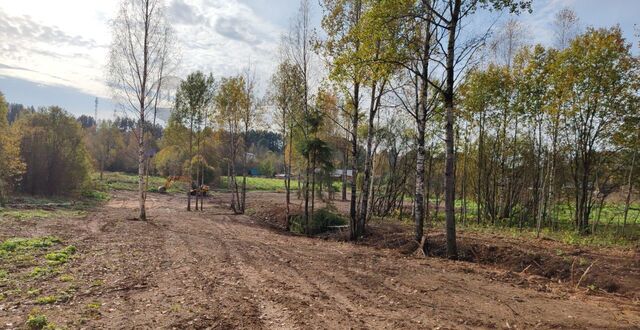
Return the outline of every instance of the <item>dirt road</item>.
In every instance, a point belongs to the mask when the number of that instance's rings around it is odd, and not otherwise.
[[[81,219],[57,219],[35,222],[28,226],[15,224],[1,229],[2,236],[56,235],[77,246],[78,252],[66,271],[74,277],[75,294],[67,302],[39,307],[42,313],[59,326],[91,329],[154,328],[276,328],[280,329],[299,328],[486,328],[640,328],[640,305],[614,297],[590,296],[580,293],[572,294],[543,286],[523,285],[495,270],[465,263],[401,255],[393,251],[282,234],[268,229],[246,216],[232,215],[220,200],[208,205],[204,212],[185,212],[183,196],[149,195],[149,222],[125,220],[134,215],[135,199],[133,193],[119,192],[107,205]],[[21,326],[34,305],[30,302],[7,299],[0,309],[0,324],[9,328]],[[61,291],[68,285],[53,278],[41,284],[43,293]]]

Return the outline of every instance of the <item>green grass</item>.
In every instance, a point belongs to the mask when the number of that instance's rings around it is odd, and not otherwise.
[[[76,252],[75,246],[71,245],[63,249],[46,254],[45,258],[50,266],[55,266],[60,265],[66,263],[71,256]]]
[[[0,243],[0,251],[11,252],[15,252],[24,251],[47,248],[62,242],[59,238],[52,236],[44,236],[46,237],[26,238],[11,238],[4,241]]]
[[[270,178],[252,177],[247,177],[247,190],[272,191],[285,191],[285,184],[283,179]],[[221,180],[221,188],[228,188],[228,177],[222,175]],[[297,180],[291,179],[291,188],[296,190],[298,184]],[[242,177],[237,177],[238,184],[241,185],[242,181]]]
[[[100,174],[95,172],[92,179],[94,183],[97,191],[103,192],[111,190],[138,191],[138,181],[139,179],[137,174],[126,173],[122,172],[104,172],[102,182],[99,178]],[[157,192],[158,187],[163,186],[166,182],[165,178],[154,176],[149,176],[148,191],[153,192]],[[186,192],[184,182],[173,182],[167,193],[175,193]]]
[[[276,178],[252,177],[247,177],[247,190],[258,191],[264,191],[285,192],[285,184],[284,179]],[[228,188],[228,177],[222,175],[221,180],[221,188]],[[298,189],[298,179],[291,179],[291,184],[290,186],[293,191]],[[333,187],[335,191],[340,191],[341,187],[341,182],[334,182]],[[241,185],[242,181],[242,177],[237,177],[238,184]]]
[[[4,209],[0,211],[0,215],[6,217],[18,220],[43,219],[58,217],[69,218],[75,218],[85,216],[87,211],[80,210],[52,209]]]

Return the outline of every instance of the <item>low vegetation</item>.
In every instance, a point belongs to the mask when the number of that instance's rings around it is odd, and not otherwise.
[[[336,230],[337,227],[346,226],[348,222],[343,216],[337,213],[335,209],[329,208],[323,208],[316,210],[311,218],[308,226],[308,230],[305,231],[306,225],[302,216],[298,215],[291,218],[289,230],[294,233],[317,235],[332,230]]]

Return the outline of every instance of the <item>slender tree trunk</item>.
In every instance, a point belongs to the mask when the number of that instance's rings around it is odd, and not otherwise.
[[[624,234],[627,223],[629,208],[630,208],[631,198],[633,190],[633,176],[636,159],[638,150],[636,148],[633,153],[631,167],[630,165],[627,183],[628,187],[627,195],[625,200],[625,204],[623,220],[623,225],[622,229]]]
[[[361,236],[357,223],[357,210],[356,206],[357,200],[357,174],[358,176],[357,165],[358,153],[357,130],[359,119],[358,107],[359,105],[359,82],[354,82],[353,110],[351,139],[352,153],[352,171],[351,186],[350,209],[350,240],[355,241]]]
[[[368,122],[366,144],[365,164],[363,175],[363,185],[361,197],[361,202],[358,219],[358,225],[360,228],[361,234],[364,234],[368,208],[369,198],[369,193],[371,182],[372,153],[373,147],[374,123],[376,111],[376,94],[377,84],[374,80],[371,87],[371,96]]]
[[[190,120],[189,141],[189,153],[187,173],[187,211],[191,211],[191,200],[192,180],[192,169],[193,147],[193,127],[194,117],[192,113]],[[192,112],[193,114],[193,109]]]
[[[346,201],[347,197],[347,165],[349,161],[348,154],[348,150],[343,151],[343,161],[342,180],[342,184],[341,191],[342,195],[341,197],[342,201]]]
[[[244,215],[246,207],[246,177],[248,173],[247,168],[247,154],[249,145],[248,144],[248,136],[249,128],[246,124],[245,128],[243,157],[242,166],[243,174],[241,204],[240,209],[242,214]]]
[[[461,187],[462,191],[461,190],[462,198],[462,217],[463,225],[465,225],[467,220],[467,197],[466,199],[467,191],[466,186],[467,178],[467,174],[468,154],[469,156],[468,149],[468,136],[467,127],[465,124],[464,141],[464,157]]]
[[[143,62],[142,66],[141,79],[139,99],[140,105],[139,112],[138,135],[138,179],[139,201],[139,220],[146,221],[146,211],[145,204],[146,196],[144,178],[145,169],[144,162],[145,143],[144,138],[144,130],[146,106],[146,98],[149,58],[149,34],[151,14],[148,1],[145,1],[144,35],[143,46]]]
[[[448,29],[449,34],[448,39],[446,65],[447,76],[446,81],[446,90],[444,94],[444,104],[446,111],[446,135],[445,140],[446,148],[445,171],[445,204],[446,222],[447,254],[448,258],[457,259],[456,231],[455,214],[455,179],[454,128],[455,124],[454,109],[454,92],[455,74],[454,70],[455,60],[455,46],[457,31],[457,27],[461,5],[461,0],[455,0],[453,10]]]

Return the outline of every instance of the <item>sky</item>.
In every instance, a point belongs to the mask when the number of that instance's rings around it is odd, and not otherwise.
[[[119,0],[0,0],[0,90],[9,102],[37,106],[59,105],[75,115],[93,115],[95,98],[99,98],[99,119],[112,118],[116,106],[110,101],[111,93],[107,87],[105,70],[111,38],[109,21],[116,17]],[[169,20],[176,32],[181,61],[175,75],[183,78],[190,72],[197,70],[212,72],[216,78],[240,73],[251,63],[263,90],[276,66],[281,35],[287,31],[292,18],[298,10],[299,0],[165,0]],[[634,36],[634,24],[640,23],[640,0],[533,0],[533,14],[522,14],[518,17],[527,29],[528,44],[553,45],[552,21],[555,13],[563,7],[570,7],[576,11],[582,27],[608,27],[619,24],[628,42],[634,43],[634,53],[638,54],[638,38]],[[313,25],[319,29],[322,12],[316,0],[312,0],[311,16]],[[494,19],[478,19],[479,25]],[[498,15],[500,20],[507,20],[509,15]]]

